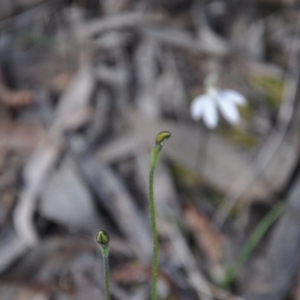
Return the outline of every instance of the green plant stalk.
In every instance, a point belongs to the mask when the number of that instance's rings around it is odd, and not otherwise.
[[[149,209],[150,221],[152,236],[153,251],[152,258],[152,276],[151,299],[156,300],[157,298],[157,290],[158,268],[158,238],[156,222],[155,206],[153,186],[154,186],[154,172],[160,151],[162,150],[163,145],[166,140],[170,138],[171,134],[167,131],[163,131],[156,135],[155,145],[152,149],[151,154],[150,171],[149,178]]]
[[[109,264],[109,258],[108,254],[106,255],[103,254],[103,252],[102,252],[103,256],[104,268],[105,286],[105,298],[106,300],[110,300],[110,282],[109,277],[110,279]]]
[[[281,203],[273,207],[271,211],[267,213],[254,230],[250,236],[247,240],[241,251],[235,264],[227,269],[223,280],[222,285],[226,287],[230,285],[238,272],[250,255],[272,224],[276,221],[283,211],[283,205]]]
[[[152,300],[156,300],[157,298],[157,288],[158,266],[158,238],[156,222],[155,206],[154,197],[153,185],[154,177],[154,171],[157,161],[159,153],[159,151],[155,145],[152,149],[151,156],[150,170],[149,179],[149,209],[150,221],[152,236],[153,253],[152,254],[152,277],[151,298]]]

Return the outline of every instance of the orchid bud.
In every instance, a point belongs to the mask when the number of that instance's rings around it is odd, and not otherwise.
[[[96,237],[97,242],[100,244],[101,251],[103,255],[103,256],[107,257],[109,252],[109,235],[104,231],[99,231],[99,232]]]
[[[155,140],[155,143],[158,150],[159,152],[162,149],[164,142],[170,138],[171,134],[169,131],[163,131],[159,133],[158,133]]]

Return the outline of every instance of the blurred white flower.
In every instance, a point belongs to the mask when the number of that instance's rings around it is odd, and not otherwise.
[[[212,78],[211,76],[206,79],[206,93],[199,96],[194,99],[191,104],[190,111],[192,118],[197,121],[203,118],[204,123],[208,128],[212,129],[216,127],[218,123],[218,109],[219,109],[224,118],[231,124],[237,124],[240,120],[240,115],[237,106],[243,106],[247,103],[246,99],[243,95],[236,91],[229,89],[218,89],[215,84],[216,78]]]

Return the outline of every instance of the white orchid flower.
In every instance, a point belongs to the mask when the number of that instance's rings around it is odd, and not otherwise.
[[[246,99],[243,95],[236,91],[229,89],[219,89],[214,85],[210,83],[206,88],[206,93],[199,96],[194,99],[191,104],[190,111],[192,118],[197,121],[203,118],[204,123],[208,128],[212,129],[216,127],[218,123],[218,108],[225,119],[231,124],[237,124],[240,120],[240,115],[237,106],[243,106],[247,103]],[[206,80],[211,82],[211,79]]]

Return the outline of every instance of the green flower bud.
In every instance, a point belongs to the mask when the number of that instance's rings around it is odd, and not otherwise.
[[[109,235],[104,231],[99,231],[96,237],[97,242],[102,246],[108,246],[109,244]]]
[[[169,131],[163,131],[159,133],[158,133],[156,137],[155,142],[156,146],[159,151],[162,149],[164,142],[170,138],[171,134]]]

